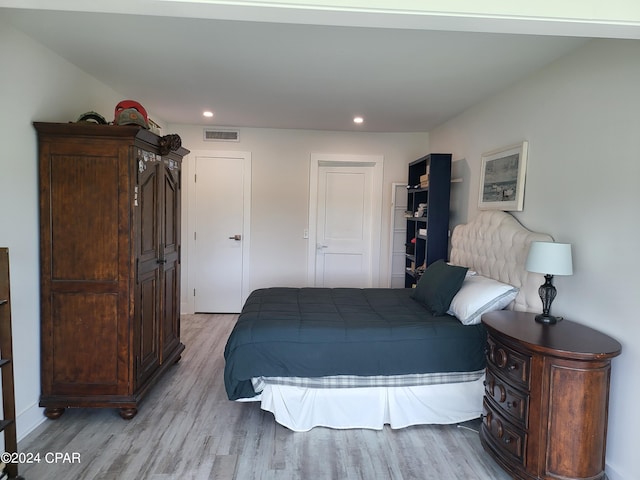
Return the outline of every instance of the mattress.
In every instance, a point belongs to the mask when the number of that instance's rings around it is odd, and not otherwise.
[[[360,376],[381,376],[468,372],[480,372],[485,366],[484,352],[486,333],[482,325],[463,325],[454,317],[448,315],[434,316],[420,303],[411,298],[412,289],[294,288],[268,288],[254,291],[247,300],[225,347],[225,368],[224,377],[227,394],[230,400],[255,397],[256,393],[251,380],[258,377],[323,377],[347,375]]]

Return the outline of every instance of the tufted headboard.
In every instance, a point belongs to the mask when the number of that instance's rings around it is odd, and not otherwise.
[[[539,312],[543,309],[538,292],[539,286],[544,283],[543,275],[526,271],[525,265],[531,241],[554,241],[550,235],[532,232],[523,227],[512,215],[502,211],[481,211],[478,216],[468,223],[456,226],[453,231],[451,241],[452,248],[450,258],[452,264],[465,266],[481,275],[518,287],[520,291],[513,303],[508,307],[513,310]]]

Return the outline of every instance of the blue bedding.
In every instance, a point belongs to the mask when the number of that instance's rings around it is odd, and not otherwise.
[[[450,315],[434,316],[419,302],[411,298],[412,289],[296,288],[268,288],[254,291],[247,300],[225,347],[225,363],[224,380],[228,398],[232,400],[256,396],[250,378],[264,376],[319,377],[333,375],[392,375],[446,372],[469,372],[484,369],[486,332],[482,324],[466,326]]]

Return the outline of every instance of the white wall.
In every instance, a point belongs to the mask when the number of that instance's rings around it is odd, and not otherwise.
[[[0,77],[0,103],[2,110],[0,117],[0,135],[2,146],[0,162],[0,246],[9,247],[13,330],[15,389],[18,438],[22,437],[45,419],[37,405],[40,392],[40,358],[38,200],[37,143],[32,121],[53,121],[64,122],[76,120],[80,114],[90,110],[98,111],[108,118],[117,102],[122,99],[113,91],[0,20],[0,63],[2,70]]]
[[[217,150],[252,152],[252,187],[250,261],[250,290],[270,286],[304,286],[307,282],[307,240],[303,239],[303,230],[308,228],[309,174],[311,153],[366,154],[378,154],[384,156],[383,199],[383,212],[381,237],[380,284],[385,286],[388,277],[389,221],[391,198],[391,183],[406,181],[407,163],[427,153],[428,135],[423,133],[388,134],[242,128],[239,142],[203,142],[203,126],[169,125],[167,132],[181,135],[183,145],[193,151]],[[187,264],[188,252],[183,241],[182,279],[185,286],[188,278]],[[188,229],[186,212],[183,212],[183,238],[187,238]],[[183,180],[183,199],[187,198],[189,182]],[[192,160],[187,159],[185,176]],[[183,209],[187,202],[183,200]]]
[[[640,41],[624,40],[596,40],[508,90],[466,112],[430,133],[431,149],[453,152],[456,168],[465,173],[467,216],[471,218],[476,215],[479,183],[480,157],[483,152],[524,140],[530,141],[524,211],[515,215],[529,229],[550,233],[557,241],[573,243],[574,276],[555,278],[559,293],[552,307],[555,313],[596,328],[616,338],[622,345],[622,355],[613,361],[609,418],[607,469],[610,480],[640,478],[640,464],[633,439],[640,428],[640,411],[635,403],[640,394],[640,378],[636,372],[640,361],[640,324],[637,313],[638,309],[640,254],[638,249],[640,192],[638,185],[640,176]]]

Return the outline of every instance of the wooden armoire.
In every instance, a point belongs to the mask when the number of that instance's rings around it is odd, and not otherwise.
[[[138,126],[117,126],[86,123],[36,123],[39,146],[40,239],[41,271],[41,405],[50,419],[59,418],[67,407],[116,407],[125,420],[135,416],[140,401],[164,372],[179,360],[184,347],[180,340],[180,190],[182,157],[190,152],[182,147],[166,153],[160,137]]]

